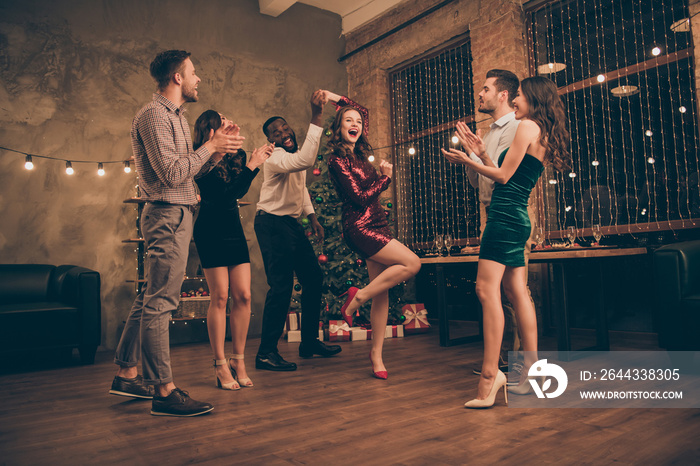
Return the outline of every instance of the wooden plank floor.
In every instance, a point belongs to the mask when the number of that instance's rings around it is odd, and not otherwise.
[[[353,464],[612,464],[697,464],[700,457],[700,409],[508,409],[499,396],[498,406],[488,410],[466,410],[462,404],[475,394],[478,378],[470,373],[483,354],[479,343],[447,348],[439,347],[436,329],[431,333],[386,341],[385,360],[390,376],[387,382],[371,378],[368,357],[370,342],[346,342],[340,355],[329,359],[299,360],[296,343],[279,342],[282,355],[299,364],[297,372],[283,373],[249,370],[256,388],[230,392],[214,388],[209,347],[206,343],[173,347],[172,354],[176,382],[195,397],[216,404],[213,413],[191,419],[150,416],[150,403],[107,395],[115,369],[109,353],[99,353],[96,365],[66,367],[0,375],[0,465],[167,464]],[[246,363],[252,368],[258,340],[248,342]]]

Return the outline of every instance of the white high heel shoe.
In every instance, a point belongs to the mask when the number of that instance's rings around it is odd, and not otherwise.
[[[226,390],[238,390],[241,388],[239,384],[234,377],[234,381],[229,383],[222,383],[216,373],[216,368],[215,373],[216,384],[217,388],[220,388]],[[214,367],[226,365],[228,361],[225,359],[220,360],[214,359]]]
[[[500,388],[503,388],[504,395],[506,404],[507,404],[507,396],[508,392],[506,389],[507,378],[503,372],[499,370],[493,384],[488,396],[484,400],[473,399],[465,403],[465,408],[487,408],[492,407],[495,402],[496,395]]]
[[[229,367],[235,380],[237,380],[241,388],[252,388],[254,385],[250,378],[239,378],[236,370],[231,362],[232,359],[239,360],[244,360],[244,354],[233,354],[229,361]]]

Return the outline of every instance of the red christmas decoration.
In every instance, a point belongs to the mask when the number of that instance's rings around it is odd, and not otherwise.
[[[356,265],[359,267],[363,265],[364,265],[364,261],[361,259],[357,259],[356,261]]]
[[[328,261],[328,257],[324,254],[320,254],[318,257],[318,262],[321,264],[326,264]]]
[[[315,168],[313,171],[313,173],[316,177],[317,176],[321,175],[321,170],[319,168]]]

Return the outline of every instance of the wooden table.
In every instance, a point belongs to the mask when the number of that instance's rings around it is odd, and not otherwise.
[[[535,250],[530,255],[530,263],[548,263],[551,269],[557,266],[558,289],[561,294],[562,307],[557,315],[558,351],[568,353],[561,356],[568,359],[567,355],[571,356],[571,347],[566,280],[566,265],[572,262],[587,259],[597,261],[599,268],[598,278],[600,293],[596,327],[596,346],[582,350],[609,350],[609,342],[606,313],[604,299],[604,288],[602,268],[606,259],[624,256],[643,255],[647,254],[647,249],[643,247],[633,248],[614,248],[610,247],[592,248],[579,248]],[[421,264],[435,264],[440,346],[451,346],[480,340],[483,336],[480,331],[478,335],[456,338],[450,338],[447,305],[445,298],[445,282],[443,265],[447,264],[472,263],[478,262],[478,254],[471,254],[443,257],[427,257],[421,258]]]

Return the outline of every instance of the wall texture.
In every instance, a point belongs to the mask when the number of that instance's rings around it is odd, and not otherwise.
[[[136,175],[123,173],[121,164],[106,164],[107,175],[98,178],[96,161],[122,161],[131,157],[129,130],[134,113],[150,99],[155,88],[147,67],[157,52],[174,48],[189,50],[202,81],[199,86],[200,101],[188,106],[190,126],[205,109],[215,108],[240,125],[246,138],[246,151],[265,143],[260,124],[272,114],[286,115],[302,141],[310,118],[309,97],[314,88],[328,88],[344,94],[348,86],[344,66],[336,62],[344,49],[339,16],[298,4],[276,19],[259,14],[257,0],[195,2],[184,0],[121,0],[54,2],[46,0],[9,1],[0,3],[0,146],[25,152],[92,163],[73,163],[76,175],[66,176],[63,162],[36,158],[34,171],[25,171],[21,155],[0,150],[0,263],[72,263],[92,268],[102,273],[103,347],[115,348],[121,323],[127,315],[136,290],[125,281],[136,277],[136,258],[133,245],[123,244],[122,239],[135,237],[136,208],[121,201],[135,195]],[[258,335],[266,285],[262,263],[252,226],[254,206],[241,208],[251,251],[253,282],[253,316],[250,333]],[[262,180],[259,175],[243,201],[257,201]]]

